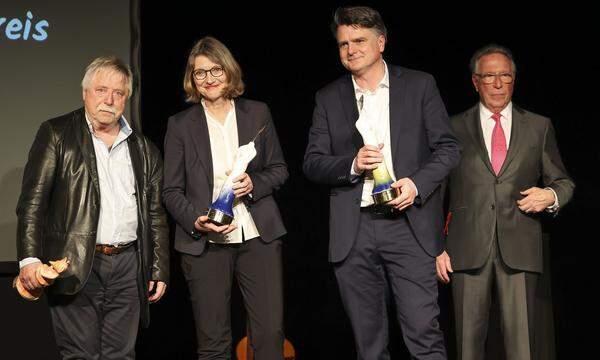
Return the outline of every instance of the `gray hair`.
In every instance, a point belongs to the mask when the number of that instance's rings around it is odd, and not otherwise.
[[[511,64],[512,71],[516,74],[517,70],[513,55],[511,51],[506,47],[496,44],[489,44],[480,48],[475,52],[471,58],[470,63],[470,69],[472,74],[478,73],[478,63],[480,59],[484,56],[492,54],[501,54],[505,56],[510,60]]]
[[[124,62],[115,56],[103,56],[95,59],[86,67],[86,71],[81,83],[82,88],[85,89],[89,88],[91,82],[94,76],[101,70],[112,70],[122,74],[126,79],[126,85],[128,92],[128,99],[132,94],[132,89],[133,75],[128,65]]]

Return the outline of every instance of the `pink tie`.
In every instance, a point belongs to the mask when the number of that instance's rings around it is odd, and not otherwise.
[[[505,134],[500,121],[501,115],[497,113],[491,116],[495,123],[492,134],[491,153],[491,157],[492,167],[497,176],[501,169],[506,157],[507,151],[507,147]]]

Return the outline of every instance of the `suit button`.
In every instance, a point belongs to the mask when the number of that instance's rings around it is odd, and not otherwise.
[[[493,210],[495,209],[495,204],[491,204],[490,208]]]
[[[501,180],[497,179],[496,182],[497,184],[501,184],[503,182]]]
[[[356,204],[360,204],[360,199],[355,199],[354,203]]]

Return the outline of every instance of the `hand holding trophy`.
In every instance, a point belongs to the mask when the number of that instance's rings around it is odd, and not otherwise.
[[[398,196],[398,191],[391,186],[394,182],[388,170],[384,159],[376,168],[372,170],[374,185],[371,195],[376,205],[384,204]],[[373,126],[366,116],[365,112],[361,112],[359,118],[356,122],[356,126],[363,139],[364,144],[376,147],[382,142]]]
[[[55,279],[68,268],[69,262],[66,258],[55,261],[49,261],[50,265],[44,264],[39,265],[34,273],[37,280],[42,287],[37,288],[33,290],[26,290],[18,275],[13,281],[13,288],[15,288],[21,296],[27,300],[34,301],[40,297],[44,287],[52,285]]]
[[[259,135],[265,130],[266,124],[258,132],[253,139],[249,143],[238,148],[236,154],[232,169],[221,188],[217,199],[211,205],[208,211],[207,215],[210,221],[218,225],[228,225],[233,221],[234,217],[233,209],[235,197],[233,186],[234,180],[245,172],[249,163],[255,157],[257,153],[254,142]]]

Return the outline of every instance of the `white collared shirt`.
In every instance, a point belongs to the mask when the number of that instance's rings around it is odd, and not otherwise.
[[[394,173],[391,148],[390,130],[389,91],[389,71],[386,63],[384,61],[384,75],[377,86],[374,91],[360,88],[352,75],[352,80],[357,103],[359,110],[361,114],[366,112],[367,117],[372,123],[372,128],[376,131],[378,139],[383,139],[383,153],[384,161],[392,179],[396,179]],[[361,199],[361,207],[366,207],[374,204],[371,194],[374,186],[374,181],[372,176],[366,175],[364,181]],[[355,176],[359,175],[354,170],[354,161],[351,170],[351,175]]]
[[[138,224],[137,209],[138,211],[135,187],[135,180],[127,139],[133,132],[123,116],[119,120],[120,130],[111,148],[94,135],[92,125],[86,113],[86,118],[92,137],[94,147],[100,192],[100,212],[96,243],[107,245],[122,245],[137,240],[137,228]]]
[[[110,150],[105,143],[94,135],[93,127],[86,113],[86,121],[91,135],[96,160],[96,164],[100,189],[100,212],[96,240],[96,244],[113,245],[123,245],[136,240],[138,223],[137,210],[137,201],[135,191],[135,180],[127,140],[133,131],[123,116],[119,119],[120,130]],[[20,268],[41,260],[31,257],[23,259],[19,263]]]
[[[481,103],[479,105],[479,110],[481,126],[486,147],[490,161],[491,161],[491,151],[492,135],[495,125],[495,121],[492,117],[493,113]],[[510,142],[512,126],[512,102],[509,103],[500,113],[501,116],[500,123],[502,127],[506,138],[507,150],[510,146]]]
[[[202,100],[202,104],[206,118],[209,134],[212,158],[213,172],[213,191],[212,200],[213,202],[217,199],[222,186],[227,178],[227,173],[232,169],[239,144],[238,137],[237,122],[234,102],[231,100],[231,109],[227,115],[223,124],[213,117],[206,109]],[[215,243],[239,243],[243,242],[242,235],[246,241],[260,236],[252,217],[242,200],[236,198],[233,208],[234,218],[234,223],[238,227],[230,233],[225,235],[212,232],[208,232],[208,241]]]

